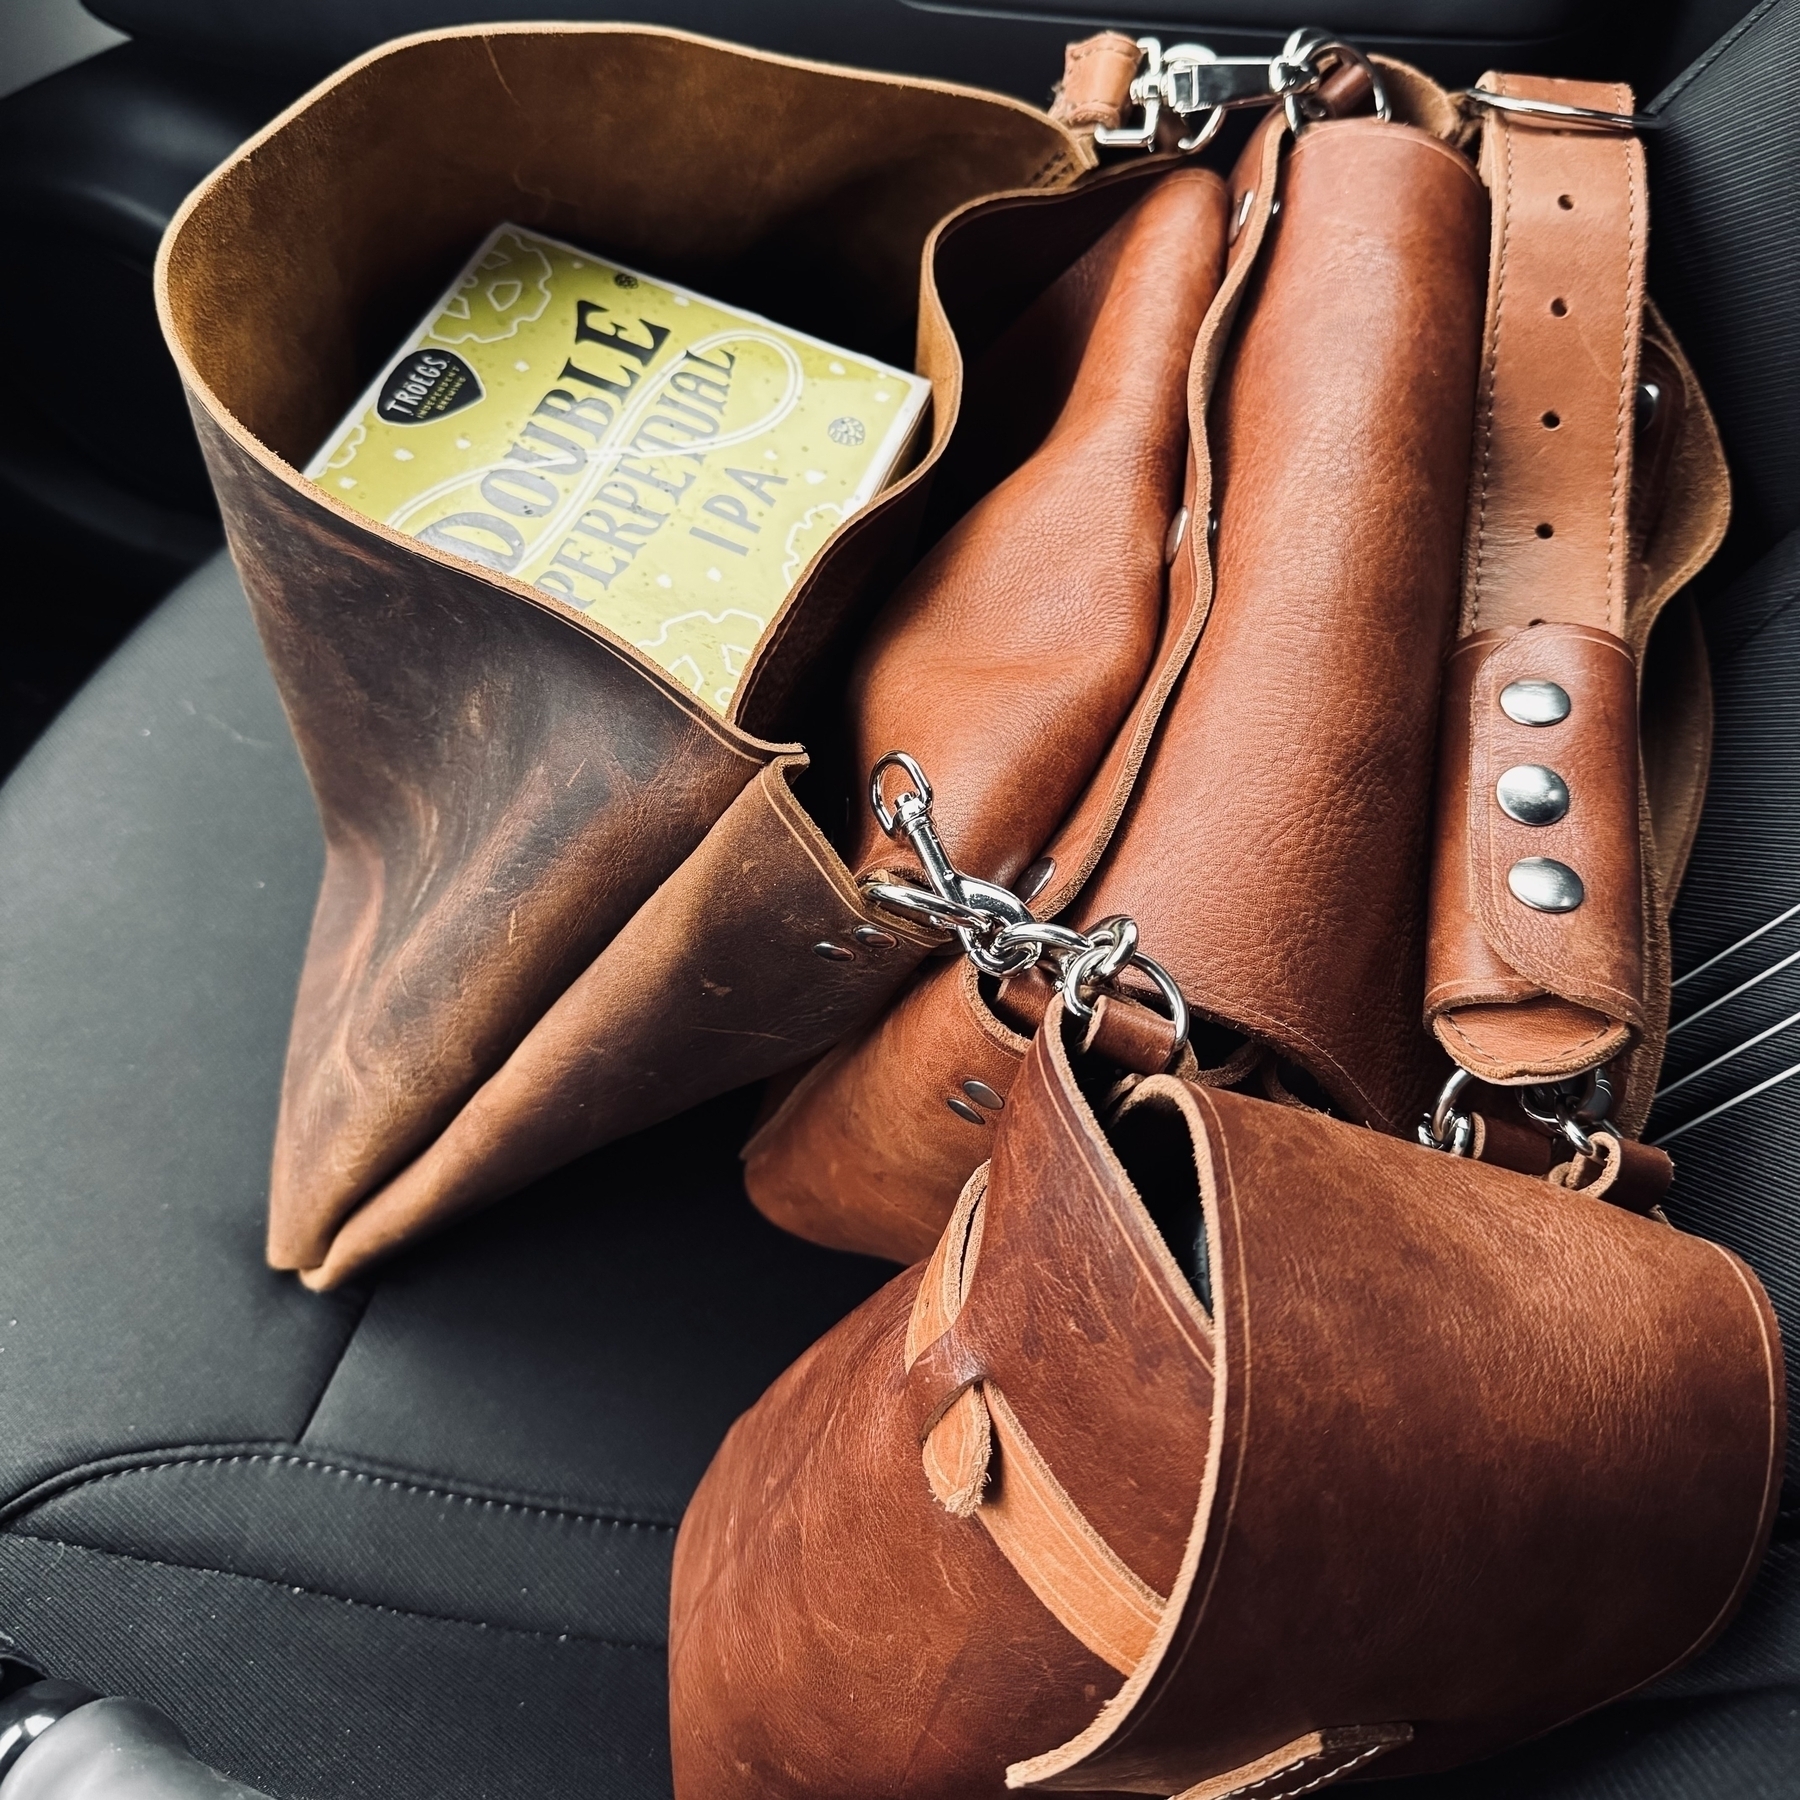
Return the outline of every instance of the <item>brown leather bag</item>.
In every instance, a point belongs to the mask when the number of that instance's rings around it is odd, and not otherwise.
[[[1201,1021],[1186,1066],[1208,1083],[1306,1099],[1359,1122],[1411,1137],[1425,1116],[1462,1150],[1541,1172],[1553,1151],[1505,1092],[1612,1069],[1614,1151],[1641,1125],[1653,1086],[1668,979],[1663,921],[1696,821],[1710,727],[1703,650],[1683,656],[1684,680],[1643,727],[1673,777],[1640,801],[1636,671],[1649,632],[1668,600],[1717,547],[1729,512],[1722,454],[1696,383],[1642,294],[1642,161],[1630,131],[1453,103],[1420,75],[1375,59],[1395,117],[1324,118],[1296,137],[1276,112],[1243,151],[1232,179],[1232,262],[1195,354],[1188,503],[1212,543],[1191,532],[1171,571],[1164,640],[1137,733],[1122,732],[1090,792],[1042,846],[1040,915],[1088,932],[1113,914],[1130,915]],[[778,1224],[825,1243],[910,1260],[928,1251],[990,1136],[1048,989],[958,961],[930,966],[891,1010],[790,1085],[745,1151],[751,1197]],[[988,710],[963,687],[950,731],[920,683],[902,747],[916,754],[946,809],[983,747],[962,719]],[[1561,815],[1548,830],[1507,817],[1494,793],[1535,735],[1567,766]],[[1509,868],[1555,850],[1588,870],[1588,907],[1554,915],[1506,890]],[[1506,679],[1563,672],[1579,697],[1573,722],[1550,733],[1508,721],[1494,699]],[[1533,1098],[1534,1113],[1585,1151],[1602,1108],[1579,1085]],[[1629,92],[1492,76],[1502,96],[1630,112]],[[1445,717],[1434,891],[1429,892],[1441,656],[1458,632]],[[1471,1055],[1468,1033],[1515,1038],[1536,1018],[1539,1055]],[[1525,620],[1592,601],[1594,623],[1517,630]],[[1667,1184],[1666,1158],[1632,1147],[1633,1183]],[[1645,380],[1660,398],[1635,435],[1628,412]],[[1465,752],[1476,667],[1485,728]],[[1548,508],[1557,518],[1520,533],[1509,521]],[[1343,105],[1366,107],[1368,83],[1339,87]]]
[[[1782,1469],[1785,1391],[1774,1315],[1754,1275],[1725,1250],[1591,1196],[1293,1108],[1160,1075],[1137,1082],[1104,1126],[1095,1109],[1118,1069],[1067,1051],[1058,999],[1024,1060],[991,1144],[931,1258],[898,1277],[816,1345],[735,1425],[687,1511],[676,1547],[671,1635],[673,1764],[679,1800],[910,1795],[972,1800],[1018,1788],[1284,1800],[1377,1764],[1380,1775],[1438,1770],[1541,1732],[1666,1673],[1716,1635],[1746,1590],[1770,1531]]]
[[[937,468],[962,508],[1003,481],[1057,419],[1095,324],[1099,282],[1132,287],[1159,347],[1145,370],[1179,371],[1209,292],[1224,210],[1217,176],[1186,168],[1144,205],[1127,260],[1094,249],[1170,167],[1169,159],[1092,176],[1091,134],[996,94],[808,64],[642,27],[530,25],[437,32],[375,50],[305,97],[202,185],[170,228],[157,271],[162,320],[190,397],[239,568],[321,810],[328,859],[291,1035],[272,1178],[269,1260],[325,1288],[414,1235],[605,1142],[718,1092],[814,1057],[879,1008],[937,937],[868,903],[813,814],[832,817],[840,782],[804,784],[810,742],[832,748],[842,682],[873,610],[905,571]],[[898,361],[917,332],[917,365],[935,384],[931,442],[919,466],[844,526],[807,570],[767,632],[722,719],[612,633],[534,589],[349,512],[297,471],[448,269],[501,217],[574,239]],[[1178,411],[1114,536],[1060,547],[1057,579],[1104,587],[1120,552],[1144,562],[1139,512],[1169,510],[1184,427]],[[1143,373],[1070,403],[1113,430],[1167,374]],[[1132,690],[1135,644],[1108,677],[1095,722]],[[997,361],[963,404],[964,361]],[[1004,372],[1024,357],[1036,377],[1023,392]],[[650,96],[669,128],[643,130]]]

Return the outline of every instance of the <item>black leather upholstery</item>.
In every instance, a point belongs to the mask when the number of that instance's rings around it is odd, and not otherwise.
[[[180,1720],[202,1753],[279,1796],[660,1795],[667,1786],[662,1664],[670,1548],[683,1504],[728,1423],[790,1359],[885,1276],[884,1266],[808,1248],[766,1226],[741,1197],[735,1153],[748,1116],[733,1098],[598,1157],[428,1246],[361,1289],[317,1298],[260,1266],[266,1167],[285,1025],[319,871],[318,824],[239,590],[221,558],[171,598],[84,691],[0,794],[0,1500],[0,1621],[59,1671],[158,1703]]]
[[[1060,71],[1065,41],[1103,23],[1134,33],[1154,29],[1167,42],[1197,37],[1222,53],[1269,53],[1302,20],[1287,0],[1093,0],[1065,7],[1036,0],[575,0],[554,10],[559,19],[623,19],[680,28],[794,55],[976,83],[1041,103]],[[320,73],[388,38],[431,27],[547,16],[539,0],[284,0],[284,4],[222,8],[211,0],[89,0],[89,9],[144,42],[250,70],[303,67]],[[1561,0],[1339,0],[1329,23],[1368,46],[1406,57],[1451,80],[1468,81],[1489,66],[1520,68],[1588,51],[1592,29],[1614,8]]]

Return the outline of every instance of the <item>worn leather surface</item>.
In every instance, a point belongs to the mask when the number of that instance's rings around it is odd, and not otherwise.
[[[761,1211],[779,1225],[813,1241],[910,1263],[930,1253],[970,1172],[991,1153],[993,1113],[968,1101],[963,1082],[980,1081],[1004,1099],[1011,1087],[1029,1039],[1007,1027],[980,998],[973,964],[935,964],[881,1016],[814,1065],[762,1123],[745,1150],[746,1188]],[[975,1118],[948,1103],[960,1099]]]
[[[1772,1519],[1784,1431],[1780,1348],[1764,1294],[1744,1266],[1720,1248],[1582,1194],[1295,1109],[1155,1076],[1103,1134],[1068,1062],[1054,1014],[1031,1048],[996,1130],[991,1168],[970,1185],[932,1261],[901,1276],[819,1343],[735,1426],[691,1504],[677,1546],[670,1650],[677,1795],[1000,1795],[1008,1785],[1087,1791],[1296,1794],[1382,1755],[1381,1774],[1448,1766],[1547,1728],[1674,1667],[1724,1625],[1756,1566]],[[1122,1627],[1140,1610],[1153,1626],[1124,1684],[1103,1614]],[[1203,1211],[1204,1276],[1177,1262]]]
[[[1482,165],[1493,199],[1493,268],[1483,358],[1482,412],[1473,463],[1464,583],[1463,631],[1520,626],[1549,615],[1623,634],[1630,573],[1628,514],[1631,486],[1634,394],[1644,297],[1644,261],[1649,223],[1643,148],[1634,133],[1560,128],[1538,119],[1490,110],[1482,115]],[[1630,114],[1634,98],[1626,85],[1491,74],[1482,85],[1507,96]]]
[[[903,747],[921,761],[939,797],[934,817],[953,862],[965,872],[1011,886],[1061,823],[1144,686],[1163,615],[1167,533],[1176,511],[1187,448],[1185,378],[1198,331],[1222,274],[1226,227],[1225,185],[1210,169],[1183,168],[1166,175],[1049,290],[1017,329],[1044,331],[1035,313],[1054,314],[1057,338],[1079,346],[1079,363],[1060,415],[1032,456],[973,507],[930,552],[876,619],[848,695],[857,770],[866,771],[886,752]],[[864,804],[852,867],[868,870],[898,856]]]
[[[1459,1064],[1495,1083],[1576,1073],[1621,1052],[1645,1021],[1640,821],[1635,788],[1618,780],[1637,760],[1637,670],[1629,646],[1603,629],[1570,623],[1474,633],[1460,640],[1449,660],[1440,759],[1439,841],[1433,879],[1431,973],[1425,1008],[1442,1043]],[[1500,774],[1521,764],[1553,767],[1567,782],[1572,800],[1564,819],[1541,825],[1520,824],[1504,813],[1495,795]],[[1553,857],[1578,872],[1586,895],[1578,909],[1560,914],[1533,911],[1511,895],[1506,878],[1517,859]],[[1501,709],[1500,693],[1519,680],[1554,680],[1572,699],[1568,718],[1543,727],[1516,723]],[[1532,1005],[1551,997],[1563,1005]]]
[[[1433,1085],[1434,1062],[1418,1028],[1429,802],[1440,655],[1453,624],[1463,504],[1461,458],[1470,427],[1484,282],[1485,196],[1467,161],[1415,127],[1351,118],[1311,127],[1283,170],[1281,215],[1211,420],[1219,489],[1213,610],[1108,855],[1075,910],[1079,923],[1126,912],[1199,1012],[1253,1033],[1308,1070],[1348,1115],[1390,1129],[1407,1128]]]
[[[1051,109],[1051,116],[1072,129],[1117,128],[1128,90],[1141,58],[1135,39],[1115,31],[1105,31],[1069,44],[1065,52],[1064,72]]]
[[[390,46],[348,67],[249,144],[192,197],[167,238],[158,274],[161,314],[197,416],[231,540],[324,819],[329,859],[292,1036],[272,1188],[270,1259],[332,1282],[407,1230],[519,1184],[549,1096],[579,1086],[593,1041],[626,1053],[617,990],[666,992],[673,1009],[637,1009],[641,1068],[682,1067],[674,1083],[638,1082],[631,1105],[557,1117],[543,1145],[599,1141],[831,1041],[880,996],[866,981],[822,983],[807,935],[824,911],[852,926],[862,918],[816,831],[773,829],[754,897],[777,938],[744,918],[752,890],[716,857],[680,891],[679,871],[780,746],[716,717],[604,630],[539,594],[347,513],[295,471],[479,235],[503,218],[586,242],[752,307],[798,258],[816,316],[781,316],[904,357],[923,241],[940,217],[978,193],[1071,179],[1084,157],[1065,132],[1028,107],[968,90],[834,71],[644,28],[523,26],[447,32]],[[790,600],[739,695],[739,717],[778,731],[793,690],[769,665],[802,661],[904,551],[924,500],[916,477],[864,511]],[[711,1019],[691,947],[666,934],[605,975],[590,967],[642,905],[674,877],[665,909],[719,927],[705,979],[728,942],[772,951],[798,1036],[772,1017],[766,988],[755,1023]],[[338,1227],[428,1148],[479,1089],[485,1101],[444,1154],[333,1253]],[[941,331],[926,343],[926,372],[941,378],[933,447],[940,451],[957,415],[956,345]],[[598,1009],[533,1041],[534,1027],[585,970]],[[603,102],[621,91],[655,96],[670,118],[707,124],[645,135],[640,111]],[[526,1044],[537,1087],[482,1087]]]
[[[1452,629],[1483,290],[1484,198],[1470,164],[1415,127],[1345,119],[1312,129],[1283,170],[1277,118],[1245,148],[1232,180],[1231,272],[1199,336],[1188,388],[1194,452],[1183,497],[1193,519],[1220,512],[1216,545],[1196,526],[1178,547],[1152,676],[1085,793],[1047,847],[1057,869],[1037,909],[1082,923],[1125,911],[1201,1013],[1247,1031],[1308,1068],[1352,1115],[1409,1131],[1442,1067],[1420,1025],[1427,824],[1440,652]],[[895,1009],[810,1074],[746,1147],[748,1188],[756,1202],[790,1228],[893,1255],[921,1253],[923,1229],[941,1224],[983,1151],[984,1132],[945,1105],[972,1076],[1004,1095],[1021,1046],[957,970],[931,966]]]

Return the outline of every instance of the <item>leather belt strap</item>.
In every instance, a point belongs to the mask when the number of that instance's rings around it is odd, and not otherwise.
[[[1590,625],[1624,636],[1629,558],[1627,526],[1648,217],[1643,147],[1633,133],[1559,126],[1542,118],[1493,111],[1484,120],[1479,169],[1492,199],[1490,282],[1465,561],[1462,632],[1524,627],[1539,619]],[[1628,114],[1633,101],[1626,86],[1490,74],[1481,85],[1498,94]]]
[[[1435,1033],[1454,1061],[1487,1081],[1515,1084],[1564,1080],[1611,1061],[1645,1028],[1645,931],[1635,657],[1624,640],[1635,564],[1629,534],[1648,211],[1643,147],[1632,132],[1491,109],[1483,117],[1480,165],[1492,204],[1489,292],[1470,490],[1459,641],[1446,679],[1426,1008]],[[1489,74],[1481,87],[1504,97],[1629,115],[1633,97],[1626,86]]]

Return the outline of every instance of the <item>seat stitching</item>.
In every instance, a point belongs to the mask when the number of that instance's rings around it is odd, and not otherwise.
[[[572,1630],[560,1632],[502,1624],[484,1620],[403,1608],[240,1572],[138,1556],[127,1552],[96,1547],[62,1539],[22,1533],[13,1535],[62,1549],[123,1560],[148,1568],[192,1572],[273,1589],[292,1595],[325,1599],[346,1606],[402,1618],[555,1642],[586,1642],[610,1648],[666,1655],[666,1645]]]
[[[10,1527],[11,1518],[26,1517],[52,1500],[87,1487],[128,1476],[176,1468],[249,1464],[288,1465],[347,1478],[364,1484],[495,1511],[563,1520],[611,1529],[644,1530],[673,1533],[678,1527],[669,1522],[478,1496],[435,1485],[374,1474],[342,1464],[287,1453],[242,1451],[160,1457],[83,1476],[38,1497],[23,1495],[0,1514],[0,1523]]]
[[[1763,4],[1756,7],[1672,80],[1650,103],[1646,111],[1659,115],[1687,89],[1733,49],[1740,39],[1757,29],[1780,0],[1763,0]]]

